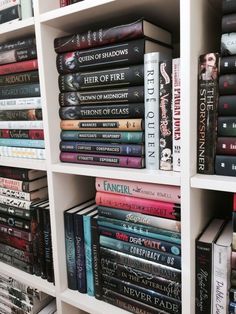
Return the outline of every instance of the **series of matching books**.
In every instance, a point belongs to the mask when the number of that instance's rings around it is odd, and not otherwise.
[[[33,16],[34,15],[33,10],[33,1],[31,0],[0,0],[0,24],[1,24],[9,22],[13,23],[12,22],[29,18]]]
[[[50,282],[54,282],[52,255],[50,218],[48,197],[47,178],[45,171],[23,169],[0,166],[0,260],[6,263],[29,273],[34,274],[48,280]]]
[[[57,67],[59,74],[59,84],[60,92],[59,99],[61,123],[61,140],[60,147],[61,151],[60,158],[62,162],[71,162],[122,167],[141,168],[145,166],[144,156],[146,152],[153,159],[153,148],[159,126],[155,126],[155,131],[152,126],[157,114],[159,99],[159,60],[171,58],[171,33],[151,23],[142,19],[132,23],[73,35],[55,39],[54,45],[57,56]],[[144,122],[150,132],[145,132],[149,142],[144,146]],[[150,65],[144,70],[144,55],[148,55],[145,63]],[[165,150],[162,154],[167,159],[168,155]],[[144,96],[144,85],[146,83],[146,96]],[[159,145],[154,147],[159,151]],[[158,53],[153,56],[153,51]]]
[[[1,272],[0,275],[0,314],[12,313],[25,314],[29,313],[34,314],[51,314],[56,313],[56,304],[55,299],[48,295],[36,289],[26,285],[13,278],[8,276]]]
[[[64,7],[74,3],[76,3],[84,0],[60,0],[60,7]]]
[[[196,241],[196,293],[195,314],[216,314],[235,313],[229,309],[229,300],[230,278],[231,273],[232,237],[232,220],[228,221],[221,219],[213,218]]]
[[[11,41],[0,43],[0,155],[8,157],[32,158],[37,159],[45,159],[45,148],[42,115],[42,111],[39,80],[36,45],[34,36],[30,37],[15,39]]]
[[[68,283],[69,288],[85,293],[132,312],[132,308],[149,313],[181,313],[181,249],[180,216],[180,187],[159,185],[148,183],[143,183],[112,179],[96,178],[96,197],[65,211],[64,215],[65,223],[65,237]]]

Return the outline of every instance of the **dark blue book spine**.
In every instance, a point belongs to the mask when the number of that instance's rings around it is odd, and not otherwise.
[[[54,275],[53,260],[52,247],[51,230],[50,215],[49,208],[44,208],[43,210],[44,232],[45,253],[46,272],[47,280],[49,282],[54,282]]]
[[[93,218],[91,223],[92,243],[92,255],[93,259],[92,261],[93,265],[94,279],[94,294],[97,299],[101,299],[102,295],[101,269],[100,256],[99,234],[98,225],[98,220],[97,218]]]
[[[133,245],[129,243],[127,243],[101,235],[100,238],[100,245],[104,247],[112,249],[133,255],[137,257],[144,258],[145,260],[149,260],[160,264],[172,267],[179,269],[181,269],[181,257],[165,253],[160,252],[156,250],[144,248],[138,245]]]
[[[84,215],[86,216],[83,216],[84,231],[84,235],[85,255],[86,268],[87,286],[87,294],[91,296],[94,296],[94,277],[92,263],[92,246],[91,227],[91,218],[92,217]]]
[[[235,314],[236,314],[236,303],[234,302],[230,302],[229,307],[229,312]]]
[[[83,217],[84,216],[75,214],[74,217],[74,225],[75,245],[75,257],[76,261],[77,279],[77,287],[79,292],[81,293],[85,293],[87,292],[86,271],[85,258],[84,237]]]
[[[136,156],[140,157],[144,155],[144,145],[140,144],[141,145],[131,144],[119,144],[111,143],[113,144],[103,143],[82,142],[72,141],[63,141],[61,142],[60,143],[60,149],[61,151],[72,152],[80,152],[98,154],[109,154],[113,155],[132,156]]]
[[[75,250],[75,243],[74,226],[73,219],[74,219],[73,215],[65,212],[64,215],[65,235],[65,240],[66,258],[67,272],[68,288],[73,290],[77,290],[77,275],[76,271]]]
[[[178,256],[182,255],[181,254],[181,246],[164,241],[157,240],[152,238],[148,238],[143,236],[140,236],[134,233],[133,234],[128,232],[121,232],[114,229],[99,227],[99,231],[101,235],[108,237],[128,243],[130,243],[138,245],[144,247],[148,249],[152,249],[163,252],[172,254]]]

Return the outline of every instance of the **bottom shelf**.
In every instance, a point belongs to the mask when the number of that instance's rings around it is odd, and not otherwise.
[[[92,314],[103,314],[107,313],[118,314],[126,314],[131,313],[120,308],[107,303],[106,302],[97,300],[95,297],[88,296],[87,294],[82,294],[77,291],[73,291],[69,289],[68,289],[61,293],[61,300],[75,307]]]
[[[41,291],[54,297],[56,296],[56,290],[54,285],[46,280],[34,275],[29,274],[16,268],[6,264],[2,262],[0,262],[0,269],[4,274],[9,276],[25,284],[33,287]]]

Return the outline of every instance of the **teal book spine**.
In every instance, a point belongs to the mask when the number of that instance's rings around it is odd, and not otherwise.
[[[38,140],[22,139],[4,138],[0,138],[0,146],[20,147],[35,148],[45,148],[45,141],[43,140]]]
[[[83,216],[84,231],[84,235],[85,255],[86,272],[87,282],[87,294],[91,296],[94,296],[94,278],[93,269],[92,264],[93,266],[92,259],[92,246],[91,227],[91,219],[93,219],[89,216]]]

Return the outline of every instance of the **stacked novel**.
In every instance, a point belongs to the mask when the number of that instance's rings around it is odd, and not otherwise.
[[[181,313],[181,259],[180,206],[180,187],[169,186],[112,179],[96,178],[96,201],[98,213],[97,225],[99,235],[98,239],[100,247],[98,254],[94,254],[94,272],[95,296],[100,298],[107,302],[132,312],[132,306],[142,313]]]
[[[0,273],[0,314],[13,313],[24,314],[29,313],[33,314],[40,313],[50,314],[55,313],[56,309],[55,300],[50,296],[36,289],[26,285],[13,278],[8,276],[3,273]],[[55,310],[53,312],[49,310],[45,312],[46,309],[49,309],[49,306]]]
[[[236,175],[236,129],[235,125],[236,113],[235,99],[236,95],[236,46],[235,42],[236,36],[236,10],[234,1],[223,1],[222,31],[221,44],[221,51],[220,72],[221,74],[219,78],[219,94],[220,92],[218,111],[218,134],[216,148],[216,153],[215,170],[216,174],[234,176]]]
[[[7,22],[11,22],[25,19],[33,16],[33,1],[31,0],[0,0],[0,24],[6,23]]]
[[[45,159],[45,149],[42,114],[38,68],[36,46],[34,37],[28,37],[13,40],[0,44],[0,156],[29,158],[40,159]]]
[[[60,0],[60,7],[64,7],[74,3],[76,3],[84,0]]]
[[[47,196],[48,194],[46,172],[37,170],[24,169],[5,167],[1,166],[0,169],[0,260],[4,262],[27,272],[31,274],[35,274],[53,282],[52,253],[50,235],[50,221]],[[51,255],[48,258],[49,250]]]
[[[136,168],[144,168],[144,118],[146,114],[144,103],[144,55],[155,52],[165,55],[171,55],[171,37],[170,33],[144,20],[139,20],[132,23],[88,32],[55,39],[54,46],[57,53],[57,67],[59,74],[59,83],[60,93],[59,97],[61,124],[61,141],[60,146],[61,152],[60,157],[61,161],[89,164]],[[150,85],[149,94],[153,92],[153,79],[152,68],[147,74],[147,81]],[[148,112],[149,118],[153,112]],[[151,96],[149,102],[154,101]]]

